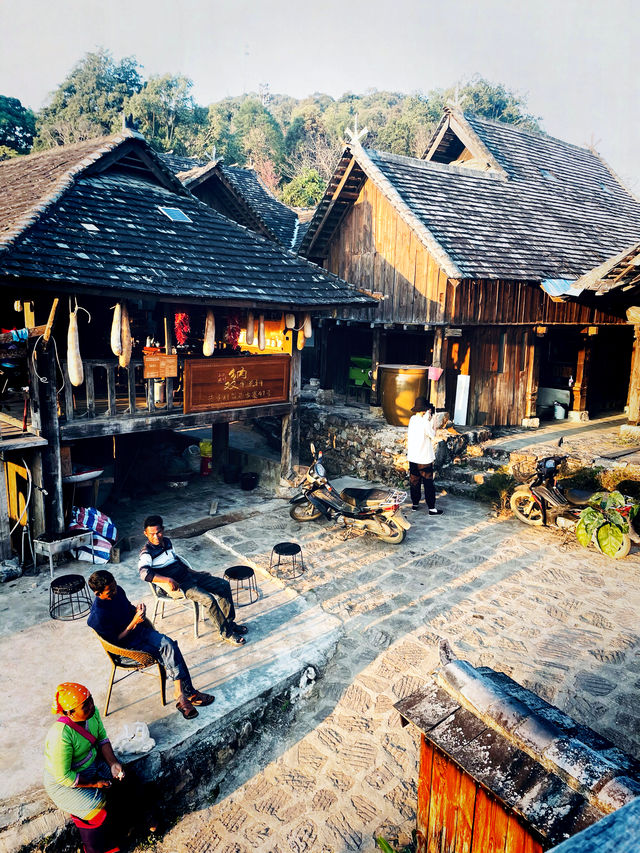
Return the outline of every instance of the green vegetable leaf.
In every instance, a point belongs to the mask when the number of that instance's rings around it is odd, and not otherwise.
[[[603,513],[591,507],[587,507],[580,513],[580,522],[582,522],[585,533],[589,538],[587,544],[588,545],[596,529],[604,522]]]
[[[625,518],[615,509],[610,509],[605,512],[605,516],[609,522],[615,525],[624,533],[628,533],[628,524]]]
[[[581,517],[576,527],[576,537],[578,541],[583,547],[587,548],[589,545],[593,537],[593,530],[589,531],[586,526],[584,521]]]
[[[621,507],[625,505],[626,501],[623,495],[619,491],[615,490],[608,494],[604,502],[604,508],[608,509],[616,507]]]
[[[599,528],[596,534],[599,546],[603,553],[613,558],[622,545],[623,537],[622,531],[616,526],[607,522]]]
[[[381,837],[376,837],[376,845],[385,853],[394,853],[394,850],[386,840]]]

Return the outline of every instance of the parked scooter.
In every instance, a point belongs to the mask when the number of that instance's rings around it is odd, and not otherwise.
[[[602,489],[596,492],[567,488],[562,482],[557,480],[558,470],[568,456],[549,456],[541,459],[537,462],[533,473],[525,474],[515,465],[513,475],[523,483],[515,489],[510,499],[510,507],[516,517],[523,523],[535,526],[554,525],[563,529],[576,530],[582,513],[596,495],[602,495]],[[634,529],[632,521],[636,511],[636,502],[618,494],[618,499],[622,502],[614,508],[626,530],[622,530],[617,534],[616,547],[608,549],[608,555],[617,560],[628,556],[632,541],[640,543],[640,538]],[[584,536],[578,537],[582,544],[588,545],[590,540],[600,552],[604,553],[599,540],[597,526],[594,526],[593,535],[589,534],[584,542]]]
[[[407,497],[407,492],[392,489],[362,488],[345,488],[339,493],[326,478],[326,471],[322,462],[322,451],[316,452],[313,442],[311,448],[313,460],[301,485],[301,491],[289,501],[292,505],[290,512],[291,517],[299,522],[312,521],[324,516],[346,527],[372,533],[384,542],[399,544],[404,540],[407,530],[412,525],[403,517],[400,507]]]

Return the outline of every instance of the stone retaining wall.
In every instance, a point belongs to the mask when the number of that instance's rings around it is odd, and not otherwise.
[[[330,476],[349,475],[398,487],[407,488],[408,461],[406,455],[406,427],[397,427],[388,425],[383,417],[371,415],[368,409],[356,407],[319,405],[315,403],[305,402],[300,406],[301,428],[301,462],[309,464],[311,460],[309,445],[312,441],[318,449],[323,449],[325,463]],[[435,468],[441,467],[463,452],[467,445],[490,439],[491,433],[485,427],[462,432],[439,429]]]

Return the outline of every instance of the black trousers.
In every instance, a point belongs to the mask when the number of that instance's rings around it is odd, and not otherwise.
[[[435,487],[433,481],[433,463],[423,464],[409,462],[409,469],[410,492],[413,506],[417,506],[420,501],[422,486],[424,486],[425,501],[429,509],[435,509]]]

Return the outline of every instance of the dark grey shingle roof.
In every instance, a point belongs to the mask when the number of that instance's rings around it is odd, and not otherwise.
[[[235,301],[277,306],[329,306],[348,303],[370,304],[370,300],[334,276],[222,216],[191,195],[176,181],[177,190],[160,184],[156,174],[140,172],[122,171],[117,162],[103,172],[92,172],[91,150],[112,151],[107,140],[97,140],[80,150],[80,160],[88,164],[85,171],[77,167],[78,155],[67,153],[63,168],[58,168],[59,151],[50,152],[55,180],[46,178],[45,155],[34,157],[41,178],[29,182],[31,157],[21,158],[22,181],[15,181],[15,172],[0,167],[0,195],[7,220],[13,223],[0,256],[0,275],[75,283],[84,287],[162,294],[198,299]],[[193,222],[173,222],[157,209],[161,206],[180,208]],[[146,155],[154,155],[141,139],[129,143]],[[22,202],[11,219],[11,197],[15,195]],[[6,175],[12,178],[7,188]]]
[[[298,218],[295,212],[277,200],[264,186],[254,170],[233,166],[226,166],[221,164],[220,168],[224,176],[236,187],[239,192],[276,236],[282,245],[288,248],[292,248]]]
[[[630,243],[640,235],[640,204],[624,190],[598,158],[588,152],[568,146],[581,154],[575,162],[559,154],[550,160],[541,155],[539,161],[529,159],[533,145],[512,149],[509,160],[488,133],[484,140],[511,175],[507,180],[486,172],[434,163],[369,150],[364,153],[391,183],[414,214],[425,225],[467,278],[517,278],[535,280],[576,277]],[[554,150],[547,138],[526,134]],[[553,177],[544,177],[539,168],[545,168]],[[522,131],[515,130],[512,135],[521,141]],[[538,167],[537,162],[545,162],[546,166]]]

